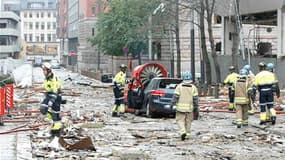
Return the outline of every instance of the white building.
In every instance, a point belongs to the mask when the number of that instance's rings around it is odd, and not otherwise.
[[[53,59],[59,59],[59,42],[57,39],[56,31],[57,27],[57,17],[56,0],[22,0],[21,3],[21,11],[20,15],[21,19],[21,36],[26,42],[27,60],[34,60],[35,57],[42,57],[46,61]]]
[[[19,58],[19,54],[21,50],[20,37],[20,18],[18,15],[20,6],[19,4],[19,0],[0,0],[0,58],[8,58],[6,57]]]

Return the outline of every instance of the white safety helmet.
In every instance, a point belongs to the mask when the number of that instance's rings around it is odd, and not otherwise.
[[[50,63],[46,62],[44,64],[43,62],[42,68],[45,68],[51,70],[51,66],[52,67]]]

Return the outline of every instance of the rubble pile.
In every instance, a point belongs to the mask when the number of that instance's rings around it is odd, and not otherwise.
[[[11,111],[11,117],[4,120],[26,120],[24,123],[14,122],[17,127],[7,130],[16,134],[25,133],[31,148],[24,151],[31,153],[32,159],[58,159],[62,160],[79,159],[89,160],[98,159],[156,159],[160,160],[171,159],[207,159],[211,160],[216,159],[225,159],[229,160],[240,159],[250,159],[254,160],[267,159],[284,159],[285,149],[285,119],[284,115],[278,115],[276,126],[266,126],[260,127],[258,114],[250,116],[249,121],[249,126],[238,129],[231,123],[235,118],[235,114],[230,113],[208,112],[202,112],[198,121],[192,122],[190,140],[185,141],[181,141],[178,132],[178,127],[174,118],[166,118],[160,117],[152,119],[127,113],[120,117],[111,117],[111,110],[114,102],[111,84],[102,84],[101,82],[64,71],[61,75],[63,80],[63,98],[67,103],[62,105],[61,117],[65,127],[62,131],[61,137],[57,138],[53,138],[49,133],[50,124],[41,117],[38,111],[39,104],[43,98],[40,81],[35,80],[36,83],[30,88],[25,89],[17,88],[15,92],[17,95],[17,100],[15,110]],[[207,97],[201,97],[200,102],[201,110],[206,110],[226,109],[227,102],[227,98],[222,96],[218,99]],[[24,157],[27,159],[26,153],[19,152],[17,157]],[[22,129],[27,129],[27,131],[21,133]]]

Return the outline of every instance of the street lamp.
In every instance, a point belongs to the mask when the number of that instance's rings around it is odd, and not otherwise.
[[[156,15],[156,13],[160,10],[162,12],[164,12],[165,8],[164,5],[165,7],[164,3],[160,3],[157,7],[150,15],[148,18],[149,27],[148,34],[148,59],[151,60],[152,58],[152,29],[151,31],[152,27],[152,16],[155,15]]]

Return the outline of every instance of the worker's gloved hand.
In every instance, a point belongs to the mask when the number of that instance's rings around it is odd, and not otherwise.
[[[49,107],[53,106],[54,103],[50,100],[48,103],[48,105]]]
[[[198,106],[194,106],[193,111],[193,120],[198,120],[199,116],[199,107]]]

